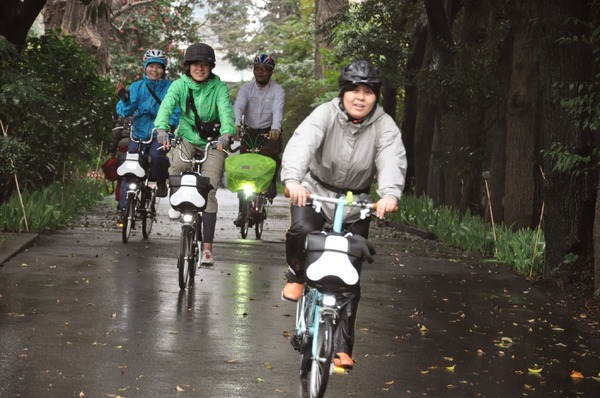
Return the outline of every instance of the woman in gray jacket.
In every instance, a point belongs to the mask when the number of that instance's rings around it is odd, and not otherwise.
[[[355,194],[368,193],[376,176],[378,185],[377,192],[380,198],[377,203],[376,216],[380,218],[397,207],[404,185],[406,169],[406,155],[399,129],[392,118],[377,105],[382,83],[381,75],[377,67],[365,61],[355,61],[343,69],[339,78],[340,96],[331,101],[318,106],[298,127],[286,146],[282,159],[281,179],[289,193],[291,204],[291,224],[286,234],[286,257],[289,268],[286,274],[287,282],[282,293],[283,298],[296,302],[301,297],[304,286],[305,239],[308,233],[322,228],[325,221],[331,223],[334,215],[334,204],[324,203],[321,214],[306,205],[308,193],[332,197],[351,191]],[[334,338],[336,356],[333,364],[349,369],[353,367],[352,353],[354,337],[354,326],[360,293],[342,310],[341,321]],[[359,208],[352,208],[346,218],[351,233],[368,238],[370,218],[359,220]]]

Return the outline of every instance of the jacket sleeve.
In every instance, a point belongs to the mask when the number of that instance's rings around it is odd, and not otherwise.
[[[284,184],[289,181],[294,181],[301,182],[308,172],[311,160],[320,147],[324,137],[328,122],[333,113],[330,107],[330,102],[319,106],[306,118],[302,122],[297,128],[285,147],[282,159],[281,180]]]
[[[391,196],[400,201],[405,183],[405,178],[407,166],[406,152],[402,140],[400,131],[391,117],[385,115],[378,130],[378,134],[375,163],[378,171],[378,187],[377,192],[380,197],[387,196]]]
[[[246,82],[239,90],[234,104],[235,122],[235,126],[241,126],[241,121],[246,109],[248,102],[249,97],[248,96],[249,86]]]
[[[225,134],[236,135],[235,120],[234,111],[231,102],[230,98],[229,91],[225,83],[222,83],[217,86],[216,99],[217,109],[219,121],[221,125],[220,134],[223,135]]]
[[[272,115],[273,115],[272,119],[271,128],[282,132],[282,123],[285,101],[285,91],[280,85],[276,85],[277,89],[275,92],[273,104]]]
[[[156,118],[154,122],[155,128],[158,130],[164,130],[168,131],[171,123],[176,117],[177,121],[174,125],[178,125],[178,120],[180,115],[179,102],[179,89],[178,91],[179,81],[175,81],[170,86],[165,96],[162,101]]]
[[[129,88],[129,94],[130,96],[128,101],[119,100],[117,104],[116,109],[118,115],[124,117],[132,116],[135,112],[137,108],[140,97],[140,89],[142,81],[135,81]]]

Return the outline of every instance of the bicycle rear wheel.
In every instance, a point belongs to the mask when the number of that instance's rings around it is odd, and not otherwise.
[[[123,221],[122,235],[122,239],[123,243],[127,243],[131,233],[135,219],[135,207],[136,197],[134,192],[128,194],[126,203],[125,212],[125,217]]]
[[[179,255],[178,260],[178,272],[180,289],[184,290],[187,286],[190,273],[190,266],[192,269],[195,265],[193,261],[194,260],[193,251],[193,235],[194,231],[192,225],[183,225],[182,230]]]
[[[156,189],[152,189],[146,186],[146,191],[144,197],[143,203],[144,207],[142,215],[142,230],[143,238],[148,239],[152,230],[153,224],[155,220],[156,214]]]
[[[330,315],[324,315],[322,321],[318,325],[318,330],[313,338],[317,340],[313,342],[313,355],[310,374],[309,386],[310,398],[321,398],[324,396],[330,372],[331,362],[333,354],[333,321]]]
[[[242,211],[242,217],[243,223],[240,228],[241,236],[244,239],[246,239],[248,234],[251,211],[250,207],[252,203],[246,200],[243,203],[241,211]]]

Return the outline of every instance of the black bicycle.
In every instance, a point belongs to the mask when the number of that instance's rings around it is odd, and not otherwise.
[[[137,151],[132,153],[128,152],[124,161],[117,171],[118,175],[122,177],[122,184],[126,184],[127,190],[127,196],[124,214],[122,232],[122,239],[123,243],[127,243],[130,237],[131,230],[135,228],[136,222],[142,222],[142,233],[144,240],[149,238],[156,216],[156,186],[148,186],[149,168],[149,151],[153,136],[151,135],[148,141],[139,140],[130,135],[131,141],[137,143]]]
[[[169,177],[170,192],[169,199],[171,206],[181,213],[182,223],[179,255],[177,263],[180,290],[193,285],[196,271],[196,265],[200,258],[202,243],[202,213],[206,206],[209,191],[213,188],[208,177],[201,176],[201,164],[205,162],[208,156],[208,151],[216,147],[217,141],[208,142],[203,149],[195,149],[195,153],[184,153],[181,136],[174,140],[173,145],[177,150],[181,160],[192,165],[192,171]]]
[[[246,133],[246,129],[242,127],[241,140],[245,143],[246,152],[236,157],[228,158],[226,163],[228,186],[233,192],[237,192],[240,203],[240,220],[236,224],[240,229],[240,234],[243,239],[247,238],[250,228],[254,228],[256,239],[261,239],[264,228],[264,222],[267,218],[268,201],[267,192],[276,169],[276,162],[272,158],[259,154],[264,143],[270,139],[268,132],[253,134]]]

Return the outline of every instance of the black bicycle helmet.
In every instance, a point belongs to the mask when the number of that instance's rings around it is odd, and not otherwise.
[[[186,50],[184,58],[184,64],[188,65],[196,62],[203,61],[207,62],[213,65],[215,64],[215,54],[214,49],[210,46],[204,43],[197,43],[189,46]]]
[[[368,85],[374,88],[379,88],[382,83],[381,73],[377,67],[367,61],[359,60],[360,61],[355,61],[343,68],[343,69],[339,77],[339,87],[350,85],[360,85],[358,84]]]

